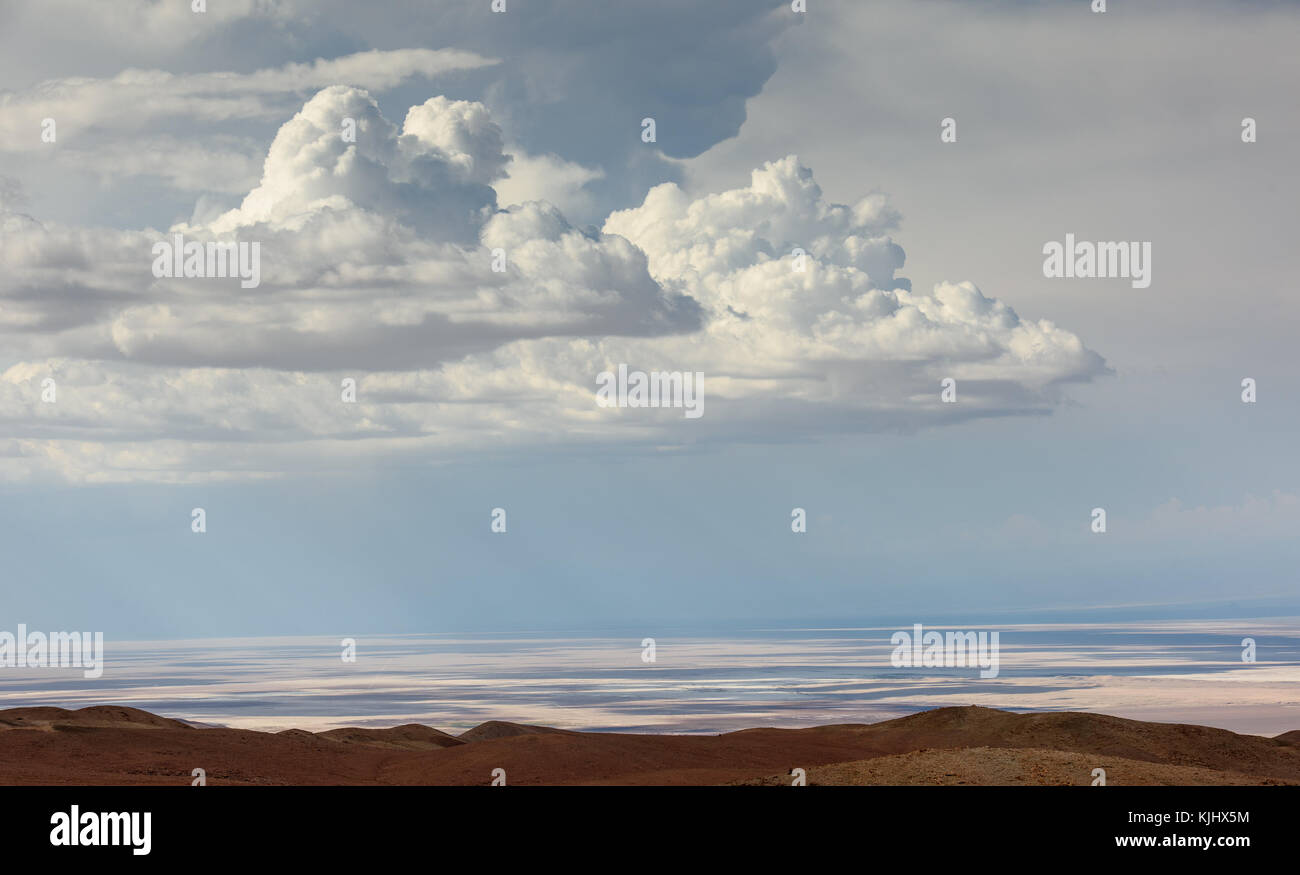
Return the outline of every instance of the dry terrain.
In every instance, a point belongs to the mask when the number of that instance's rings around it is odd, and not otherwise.
[[[0,784],[88,785],[189,784],[193,768],[204,768],[209,785],[486,785],[495,768],[504,768],[511,785],[570,784],[690,785],[697,784],[789,784],[791,768],[804,768],[809,785],[1092,784],[1092,769],[1105,768],[1108,785],[1300,784],[1300,730],[1269,738],[1192,725],[1152,723],[1077,712],[1018,714],[980,707],[941,708],[874,724],[845,724],[793,730],[760,728],[709,736],[657,735],[578,732],[492,721],[455,736],[425,725],[411,724],[384,729],[346,728],[317,733],[295,730],[273,733],[195,726],[127,707],[94,707],[71,711],[52,707],[0,710]]]

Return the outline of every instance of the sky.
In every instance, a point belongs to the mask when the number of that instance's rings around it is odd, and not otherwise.
[[[450,3],[210,2],[201,14],[179,0],[0,2],[0,546],[5,558],[3,628],[94,629],[120,639],[777,624],[1296,615],[1300,510],[1295,279],[1300,4],[1289,2],[1114,2],[1100,15],[1085,0],[853,3],[655,2]],[[703,413],[597,404],[598,374],[619,368],[703,374]],[[1045,277],[1044,245],[1078,239],[1150,243],[1150,280]],[[153,247],[174,238],[259,244],[261,279],[157,276]]]

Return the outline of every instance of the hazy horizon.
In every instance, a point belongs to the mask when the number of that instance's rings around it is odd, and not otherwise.
[[[319,636],[154,642],[106,642],[104,674],[91,682],[60,669],[9,669],[0,676],[0,707],[124,705],[211,725],[272,731],[294,728],[316,731],[351,726],[379,728],[417,722],[455,733],[491,719],[577,730],[685,733],[715,733],[762,726],[793,728],[840,723],[869,723],[946,705],[974,705],[1024,711],[1081,710],[1135,719],[1198,724],[1269,736],[1300,728],[1300,703],[1285,700],[1296,680],[1300,649],[1300,616],[1284,620],[1174,621],[1165,623],[1000,625],[1000,672],[990,679],[969,668],[898,668],[890,663],[892,626],[820,629],[754,629],[706,636],[667,629],[655,641],[655,661],[642,660],[644,639],[634,634],[567,637],[534,633],[468,635],[373,635],[354,638],[355,662],[342,661],[340,639]],[[1257,642],[1256,662],[1244,664],[1240,656],[1243,635]]]

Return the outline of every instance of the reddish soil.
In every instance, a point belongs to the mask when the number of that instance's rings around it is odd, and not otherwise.
[[[417,723],[385,729],[339,729],[315,734],[301,730],[272,733],[193,726],[128,707],[95,707],[72,712],[52,707],[0,710],[0,784],[77,785],[189,784],[193,768],[204,768],[209,785],[263,785],[490,784],[494,768],[505,768],[509,784],[638,784],[685,785],[739,783],[788,784],[791,768],[805,768],[809,783],[870,784],[1091,784],[1093,768],[1106,768],[1108,784],[1300,784],[1300,730],[1273,739],[1192,725],[1151,723],[1084,713],[1017,714],[978,707],[944,708],[870,725],[841,725],[792,730],[758,728],[711,736],[648,735],[576,732],[492,721],[456,736]]]

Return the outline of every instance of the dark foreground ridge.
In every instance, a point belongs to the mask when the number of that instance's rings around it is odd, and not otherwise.
[[[195,769],[203,768],[208,785],[490,785],[496,769],[504,769],[509,785],[611,784],[641,785],[790,784],[792,769],[804,769],[808,784],[883,785],[1091,785],[1103,769],[1107,785],[1201,785],[1300,784],[1300,729],[1269,738],[1193,725],[1154,723],[1076,712],[1018,714],[975,706],[941,708],[874,724],[844,724],[802,729],[757,728],[709,736],[592,733],[491,721],[455,736],[419,723],[386,728],[344,728],[315,733],[294,729],[275,733],[202,726],[128,707],[98,706],[74,711],[49,707],[0,710],[0,784],[57,785],[187,785]]]

